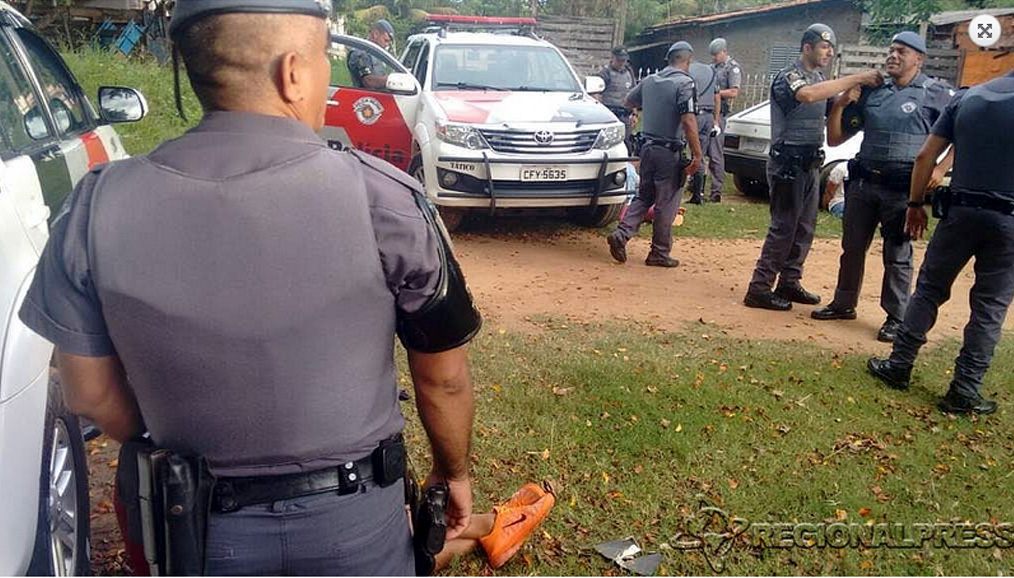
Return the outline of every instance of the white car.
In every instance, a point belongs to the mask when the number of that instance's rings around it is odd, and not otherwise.
[[[736,188],[745,195],[767,195],[768,189],[765,169],[770,145],[770,101],[766,101],[728,117],[724,140],[725,170],[733,175]],[[824,191],[828,174],[835,165],[853,158],[857,155],[861,146],[863,135],[861,131],[844,143],[836,147],[832,147],[827,144],[825,131],[824,145],[825,159],[821,172],[820,191]]]
[[[575,219],[590,226],[602,226],[616,219],[627,195],[625,188],[627,151],[624,142],[624,124],[589,94],[602,92],[605,83],[598,77],[588,77],[582,84],[562,53],[554,45],[530,35],[480,32],[456,32],[443,29],[411,36],[399,62],[371,43],[344,36],[333,36],[332,89],[323,136],[334,148],[355,147],[379,156],[417,177],[441,212],[449,230],[456,227],[469,209],[492,213],[500,209],[568,208]],[[367,89],[353,85],[345,61],[350,50],[366,50],[385,66],[388,79],[385,89]]]
[[[79,575],[89,572],[89,519],[87,471],[80,421],[65,410],[58,383],[50,378],[51,345],[22,324],[17,314],[29,286],[53,218],[77,181],[93,166],[126,156],[119,138],[108,123],[114,121],[138,120],[144,113],[143,97],[130,89],[102,88],[99,97],[102,113],[98,115],[57,53],[30,26],[28,21],[6,4],[0,1],[0,575],[48,574]]]

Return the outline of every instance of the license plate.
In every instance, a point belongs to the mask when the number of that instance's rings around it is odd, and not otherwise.
[[[764,153],[767,146],[767,142],[763,140],[744,137],[740,139],[740,150],[745,150]]]
[[[568,177],[567,168],[558,166],[524,166],[521,168],[520,179],[523,182],[545,182],[566,181]]]

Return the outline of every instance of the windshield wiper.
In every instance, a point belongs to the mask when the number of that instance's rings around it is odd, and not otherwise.
[[[464,90],[482,90],[505,91],[508,89],[500,87],[465,82],[449,83],[441,82],[436,85],[439,87],[453,87]]]

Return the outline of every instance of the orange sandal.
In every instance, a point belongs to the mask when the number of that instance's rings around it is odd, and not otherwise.
[[[490,564],[495,569],[504,565],[521,547],[526,540],[548,514],[555,503],[555,495],[547,484],[548,492],[534,483],[528,483],[523,486],[503,505],[493,508],[496,515],[492,531],[486,536],[480,538],[480,542],[485,551]]]

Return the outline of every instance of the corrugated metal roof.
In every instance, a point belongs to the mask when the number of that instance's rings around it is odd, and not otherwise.
[[[937,14],[930,16],[930,22],[935,26],[943,26],[971,20],[975,17],[981,14],[987,14],[995,16],[1000,16],[1014,14],[1014,7],[1009,8],[1001,8],[977,10],[972,10],[950,11]]]
[[[826,2],[834,2],[843,0],[794,0],[787,2],[763,5],[741,10],[675,19],[652,26],[646,29],[643,34],[669,29],[676,29],[693,25],[707,25],[724,21],[757,15]]]

